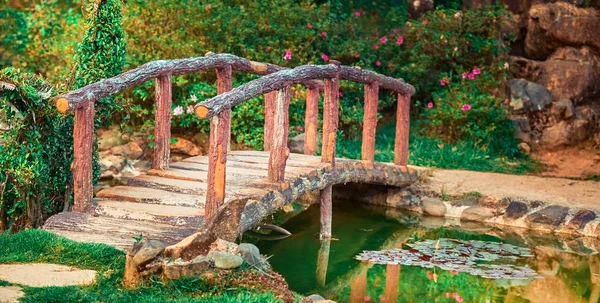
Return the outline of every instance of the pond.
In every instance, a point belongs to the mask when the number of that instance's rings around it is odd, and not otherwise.
[[[294,235],[281,240],[254,240],[262,253],[271,257],[269,261],[275,270],[285,277],[291,289],[303,295],[318,294],[338,302],[551,302],[597,302],[600,295],[600,256],[594,246],[595,240],[586,238],[580,239],[528,232],[524,230],[464,223],[459,228],[455,222],[440,218],[422,217],[392,209],[368,206],[349,202],[335,201],[333,215],[333,241],[320,241],[315,236],[319,231],[319,209],[317,204],[281,225]],[[433,246],[441,238],[463,240],[463,243],[484,243],[529,248],[524,257],[513,260],[503,260],[499,263],[531,269],[537,277],[517,279],[490,279],[459,271],[404,265],[394,262],[390,264],[375,264],[355,259],[364,251],[377,251],[395,249],[410,249],[409,244],[430,239]]]

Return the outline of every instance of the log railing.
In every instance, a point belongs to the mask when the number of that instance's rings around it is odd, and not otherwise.
[[[151,80],[156,79],[155,149],[152,169],[167,169],[170,155],[171,93],[171,80],[173,76],[216,70],[217,76],[218,95],[195,106],[195,114],[202,119],[211,119],[208,182],[205,211],[207,217],[215,213],[225,200],[226,165],[230,136],[230,111],[232,107],[257,96],[265,95],[265,150],[270,152],[268,177],[271,182],[284,182],[285,166],[290,152],[287,146],[289,121],[288,112],[292,85],[301,84],[306,87],[305,141],[304,154],[315,155],[317,147],[319,92],[324,91],[324,105],[322,161],[335,165],[338,116],[339,80],[347,80],[365,84],[365,111],[363,135],[362,159],[372,165],[374,161],[378,95],[379,88],[393,90],[398,96],[397,124],[395,148],[395,165],[406,165],[408,157],[408,137],[410,98],[415,88],[400,79],[396,79],[356,68],[341,65],[333,60],[328,65],[307,65],[289,69],[272,64],[260,63],[228,54],[209,54],[204,57],[153,61],[114,77],[100,81],[67,93],[56,98],[57,109],[62,112],[75,111],[73,180],[74,180],[75,211],[83,211],[92,205],[93,192],[92,185],[92,161],[94,102]],[[245,72],[264,76],[232,89],[232,71]],[[331,186],[322,190],[322,205],[324,213],[322,221],[331,215]],[[322,237],[331,236],[331,224],[324,224],[330,226],[322,231]]]

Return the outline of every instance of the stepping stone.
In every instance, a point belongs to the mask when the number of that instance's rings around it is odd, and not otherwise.
[[[158,189],[141,187],[123,186],[117,186],[104,189],[97,194],[97,198],[112,199],[110,200],[125,201],[139,203],[158,204],[162,205],[194,207],[200,202],[204,200],[204,198],[198,195],[194,195],[180,194]]]
[[[86,285],[95,283],[96,271],[92,270],[82,270],[69,266],[44,263],[31,263],[29,264],[0,264],[0,279],[15,284],[19,284],[34,287],[61,286]]]
[[[24,296],[24,294],[20,287],[16,286],[3,286],[1,287],[0,288],[0,302],[4,303],[8,303],[19,302],[19,299]]]

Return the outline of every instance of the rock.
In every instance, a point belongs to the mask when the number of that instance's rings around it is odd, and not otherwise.
[[[516,201],[511,201],[506,209],[505,213],[505,217],[509,218],[510,219],[517,219],[522,217],[527,214],[528,210],[528,206],[525,203]]]
[[[132,251],[133,255],[133,261],[136,266],[141,267],[153,260],[162,253],[163,253],[165,249],[165,245],[161,242],[156,240],[150,240],[142,239],[141,241],[135,244]]]
[[[167,262],[164,266],[163,273],[164,277],[168,279],[177,279],[183,277],[188,277],[199,276],[211,269],[212,264],[210,258],[203,256],[199,256],[188,262],[178,259],[171,262]]]
[[[307,297],[301,301],[299,302],[308,303],[336,303],[335,301],[329,300],[328,300],[317,294],[314,294]]]
[[[200,132],[201,133],[197,133],[193,138],[192,141],[201,148],[206,151],[209,150],[209,135],[208,133]]]
[[[568,225],[569,228],[577,230],[582,230],[585,226],[586,224],[595,219],[596,219],[597,216],[595,212],[588,210],[579,210],[575,215],[569,222]]]
[[[37,287],[62,286],[89,285],[95,283],[97,272],[93,270],[84,270],[69,266],[45,263],[29,263],[27,264],[0,264],[0,280],[15,284],[20,284],[24,286]]]
[[[548,149],[554,149],[563,146],[570,145],[574,145],[587,139],[591,134],[591,122],[583,119],[577,119],[571,122],[561,121],[554,125],[543,130],[539,144]]]
[[[0,302],[7,303],[14,303],[19,302],[19,299],[25,295],[21,288],[17,286],[0,286]]]
[[[125,143],[118,128],[119,127],[112,127],[103,131],[99,131],[98,146],[98,151],[104,151],[109,150],[114,147],[121,145]]]
[[[207,256],[209,259],[213,260],[215,267],[219,269],[232,269],[240,267],[243,262],[243,260],[241,257],[227,253],[218,251],[210,251]]]
[[[210,245],[210,250],[213,251],[218,251],[227,253],[232,254],[237,254],[239,249],[238,245],[234,243],[220,239],[218,239]]]
[[[447,210],[446,206],[442,201],[438,200],[440,199],[430,198],[427,197],[422,199],[422,206],[423,212],[429,215],[433,216],[442,217],[446,214]]]
[[[478,205],[478,198],[471,196],[465,198],[464,199],[451,201],[449,203],[453,206],[457,207],[470,206],[474,206]]]
[[[259,249],[255,245],[248,243],[243,243],[239,245],[239,253],[244,261],[250,265],[250,266],[259,270],[266,271],[268,270],[268,266],[260,254]]]
[[[529,122],[529,120],[525,117],[517,117],[515,118],[511,118],[512,123],[515,127],[515,137],[518,141],[523,142],[530,143],[531,141],[531,128]]]
[[[432,0],[409,0],[408,3],[408,19],[410,20],[414,20],[418,19],[424,14],[429,11],[434,9],[434,1]]]
[[[533,213],[529,215],[526,219],[530,226],[535,227],[535,225],[540,225],[545,226],[556,227],[560,225],[564,220],[568,213],[568,208],[556,205],[552,205]]]
[[[305,133],[302,133],[288,140],[288,149],[289,147],[291,153],[298,153],[302,154],[304,153],[304,149]],[[322,135],[321,133],[317,133],[317,151],[319,151],[322,144]]]
[[[117,174],[125,167],[126,163],[126,158],[122,156],[117,156],[112,155],[105,157],[101,157],[99,161],[100,167],[103,172],[107,171],[111,171],[113,174]]]
[[[531,148],[529,144],[524,142],[522,142],[518,144],[518,148],[522,153],[526,154],[530,154],[531,152]]]
[[[325,298],[317,294],[312,294],[314,295],[311,295],[305,298],[310,300],[312,301],[323,300],[325,300]]]
[[[404,189],[390,188],[388,191],[386,198],[386,205],[389,207],[398,208],[416,212],[422,212],[421,205],[421,199],[417,196],[413,194],[408,190]]]
[[[576,109],[570,99],[563,99],[558,101],[553,102],[551,108],[551,113],[557,121],[566,120],[570,120],[574,118],[576,113]]]
[[[494,216],[494,214],[493,210],[488,208],[476,206],[471,206],[463,211],[461,215],[461,219],[463,220],[470,221],[484,221]]]
[[[190,156],[198,156],[202,154],[202,150],[191,141],[187,139],[179,137],[175,137],[176,143],[170,145],[171,151],[171,152],[184,154]]]
[[[113,147],[110,150],[113,155],[119,156],[123,156],[129,159],[138,159],[143,155],[143,151],[142,149],[137,143],[133,142],[126,143],[128,144]]]
[[[513,79],[509,81],[511,96],[511,98],[509,106],[514,113],[523,113],[539,111],[543,110],[548,105],[552,102],[552,95],[545,87],[539,84],[528,81],[524,79]]]

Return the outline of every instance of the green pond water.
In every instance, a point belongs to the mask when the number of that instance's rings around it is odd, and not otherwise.
[[[274,269],[285,277],[291,289],[303,295],[318,294],[338,302],[541,302],[597,302],[600,295],[600,258],[594,246],[595,240],[534,233],[518,229],[490,227],[472,223],[458,227],[450,221],[439,218],[421,217],[395,210],[338,201],[334,203],[333,230],[334,241],[320,241],[315,236],[319,230],[319,207],[314,206],[287,221],[282,227],[294,234],[290,237],[280,240],[254,239],[262,254],[271,256],[269,260]],[[529,267],[537,272],[540,277],[523,280],[488,279],[461,272],[457,273],[436,268],[389,264],[385,265],[375,265],[353,259],[364,250],[379,250],[399,248],[408,248],[405,243],[413,243],[420,240],[440,238],[500,242],[530,248],[532,256],[514,261],[500,262]]]

